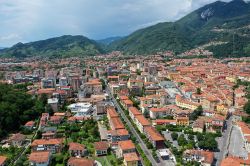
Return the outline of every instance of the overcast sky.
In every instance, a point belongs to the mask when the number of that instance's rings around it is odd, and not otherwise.
[[[73,35],[83,35],[93,39],[100,39],[113,36],[124,36],[140,28],[155,24],[159,22],[173,21],[178,19],[188,13],[206,4],[216,1],[217,0],[0,0],[0,46],[10,46],[18,42],[27,42],[49,38],[68,34]],[[227,2],[231,0],[223,0]]]

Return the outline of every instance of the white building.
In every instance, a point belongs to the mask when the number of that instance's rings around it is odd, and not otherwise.
[[[93,113],[93,108],[92,104],[88,103],[75,103],[70,105],[69,104],[68,109],[70,109],[72,113],[76,113],[75,116],[87,116],[91,115],[92,111]]]
[[[49,99],[48,100],[48,106],[49,104],[54,112],[58,111],[58,99],[56,98],[51,98]]]

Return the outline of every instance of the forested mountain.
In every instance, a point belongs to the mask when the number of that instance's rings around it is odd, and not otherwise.
[[[58,37],[45,40],[44,40],[33,42],[22,44],[24,43],[19,43],[10,48],[0,50],[0,56],[9,57],[19,57],[19,58],[32,56],[51,57],[63,57],[78,56],[82,56],[95,55],[103,52],[103,51],[99,45],[94,41],[87,38],[83,36],[78,35],[78,36],[65,35],[65,36]]]
[[[156,25],[147,28],[141,29],[118,41],[112,42],[109,48],[111,50],[119,50],[131,54],[148,54],[166,50],[172,50],[177,54],[192,48],[210,43],[224,43],[218,45],[212,44],[207,48],[213,51],[217,57],[230,56],[250,56],[250,43],[249,45],[250,37],[250,4],[242,0],[234,0],[230,2],[224,2],[218,1],[207,5],[191,13],[175,22],[160,23]]]

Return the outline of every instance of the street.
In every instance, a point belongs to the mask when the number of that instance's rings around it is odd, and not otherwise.
[[[221,137],[217,139],[219,152],[216,152],[215,155],[216,160],[217,158],[216,165],[217,166],[219,166],[222,160],[226,155],[228,153],[228,149],[229,141],[231,133],[232,127],[232,115],[226,122],[227,126],[226,130],[222,133],[222,137]]]
[[[126,123],[130,129],[132,133],[136,138],[138,142],[138,143],[144,152],[148,159],[149,159],[153,166],[161,165],[161,163],[157,163],[153,157],[151,151],[147,148],[145,144],[129,120],[126,116],[124,112],[121,108],[119,104],[118,104],[116,100],[111,93],[110,89],[109,88],[108,86],[107,88],[107,92],[111,97],[111,99],[118,111],[121,115],[122,117],[126,122]]]

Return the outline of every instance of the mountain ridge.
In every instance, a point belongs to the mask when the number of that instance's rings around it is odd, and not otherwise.
[[[230,2],[224,2],[218,1],[204,6],[196,10],[174,22],[169,22],[161,23],[136,31],[119,41],[116,41],[110,44],[109,50],[117,50],[122,51],[128,54],[150,54],[162,51],[171,50],[178,54],[201,45],[207,44],[212,41],[221,41],[228,44],[207,47],[208,49],[214,52],[216,57],[220,57],[227,56],[228,53],[237,56],[250,56],[250,45],[247,44],[250,39],[247,35],[241,35],[244,33],[237,29],[245,26],[250,25],[250,4],[242,0],[234,0]],[[222,31],[221,33],[214,31],[215,27],[220,28],[227,29],[227,31]],[[235,45],[236,52],[231,48]],[[229,33],[230,30],[235,32],[235,34]],[[247,34],[250,32],[243,32]]]
[[[68,35],[63,35],[63,36],[46,39],[27,43],[22,43],[20,42],[16,44],[9,48],[6,48],[2,50],[0,50],[0,56],[9,57],[14,57],[23,58],[32,56],[51,57],[60,57],[81,56],[86,56],[90,55],[90,56],[98,54],[105,52],[97,42],[86,37],[81,35],[74,35],[76,36]]]

